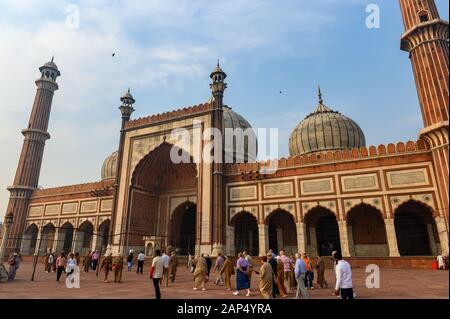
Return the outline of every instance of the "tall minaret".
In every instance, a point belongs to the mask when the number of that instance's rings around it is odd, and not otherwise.
[[[213,226],[212,230],[213,246],[212,255],[216,257],[218,253],[223,253],[225,241],[225,231],[224,196],[223,171],[224,152],[223,151],[224,145],[223,132],[223,95],[227,85],[224,81],[227,76],[225,72],[221,69],[218,61],[216,67],[210,75],[212,82],[210,85],[213,97],[212,126],[222,133],[221,150],[220,161],[216,161],[216,155],[214,158],[212,166],[212,179],[211,200],[212,222]],[[214,154],[216,151],[216,147],[214,147]]]
[[[20,250],[21,240],[24,230],[29,200],[32,193],[38,186],[39,177],[45,144],[46,140],[50,138],[50,134],[47,131],[54,92],[59,88],[55,78],[61,75],[52,57],[52,60],[39,68],[41,73],[40,78],[35,81],[37,89],[32,109],[27,128],[23,130],[24,140],[13,185],[7,188],[11,192],[6,214],[13,213],[13,218],[7,248],[7,253],[13,249]]]
[[[449,26],[447,21],[441,20],[434,0],[399,0],[404,23],[405,31],[401,39],[401,49],[408,52],[411,60],[424,123],[424,127],[420,132],[420,137],[428,143],[432,151],[433,163],[439,190],[440,202],[437,212],[445,218],[448,226],[449,202],[449,144],[448,132],[449,124]]]

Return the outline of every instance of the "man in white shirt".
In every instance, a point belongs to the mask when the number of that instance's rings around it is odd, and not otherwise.
[[[165,281],[165,285],[167,288],[168,284],[169,278],[169,273],[170,257],[164,252],[166,251],[162,251],[163,267],[163,276],[161,279],[161,284],[163,280]]]
[[[336,273],[336,279],[335,294],[339,296],[339,290],[340,292],[341,299],[345,300],[354,299],[352,283],[352,272],[350,264],[347,261],[343,260],[342,254],[340,252],[336,252],[335,257],[338,261],[335,269]]]
[[[143,251],[141,251],[138,256],[137,261],[138,259],[137,272],[135,273],[139,274],[143,274],[143,268],[145,259],[145,255]]]
[[[164,266],[164,261],[162,257],[161,256],[161,252],[159,249],[155,251],[155,257],[153,258],[151,271],[150,273],[150,277],[153,281],[155,292],[156,299],[161,299],[160,286],[159,288],[160,280],[161,280],[163,276]]]

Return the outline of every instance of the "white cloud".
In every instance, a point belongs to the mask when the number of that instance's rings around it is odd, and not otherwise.
[[[49,129],[53,139],[47,142],[41,174],[40,184],[46,186],[84,182],[98,179],[102,160],[117,147],[120,120],[116,110],[118,97],[128,86],[138,90],[172,87],[176,91],[196,81],[207,81],[208,72],[217,57],[229,62],[228,67],[231,72],[239,67],[239,63],[229,57],[251,52],[262,54],[277,54],[291,50],[287,37],[293,33],[301,34],[305,49],[314,49],[314,45],[326,40],[319,36],[320,29],[333,19],[331,10],[313,10],[322,6],[308,1],[231,0],[227,1],[143,1],[77,1],[80,8],[80,29],[70,29],[65,26],[66,8],[70,1],[51,1],[1,0],[0,25],[0,59],[2,66],[0,81],[0,145],[2,152],[0,159],[0,217],[4,213],[9,193],[4,189],[12,182],[22,142],[21,129],[26,126],[35,93],[34,81],[38,76],[37,68],[55,54],[55,62],[59,65],[62,75],[58,80],[60,88],[55,95]]]

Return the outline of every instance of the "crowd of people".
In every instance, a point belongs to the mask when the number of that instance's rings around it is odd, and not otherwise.
[[[194,290],[206,291],[206,284],[210,281],[211,271],[215,274],[214,285],[223,286],[228,292],[234,288],[233,295],[237,296],[244,292],[246,296],[251,296],[252,290],[258,290],[260,297],[265,299],[280,298],[286,298],[291,294],[297,298],[309,298],[308,290],[315,289],[314,280],[316,273],[316,285],[320,288],[328,288],[328,284],[325,278],[325,261],[320,255],[314,258],[305,253],[292,255],[287,255],[282,249],[277,256],[272,249],[260,259],[261,265],[257,268],[251,255],[246,251],[238,253],[235,262],[230,255],[223,256],[219,253],[215,260],[214,267],[211,257],[207,254],[203,254],[193,257],[189,254],[188,267],[193,276]],[[122,253],[114,257],[108,250],[101,259],[99,251],[88,251],[82,260],[80,253],[69,253],[68,257],[63,251],[58,256],[50,249],[44,259],[44,271],[48,273],[52,272],[56,273],[56,281],[59,282],[63,273],[69,276],[74,272],[77,266],[86,273],[90,271],[103,271],[103,280],[106,284],[112,271],[115,283],[121,283],[123,270],[126,262],[128,272],[132,271],[135,261],[137,261],[136,273],[142,275],[144,271],[145,255],[142,250],[135,258],[133,249],[130,249],[125,261]],[[179,263],[175,250],[167,253],[163,250],[156,250],[150,269],[150,277],[153,281],[156,298],[161,298],[160,286],[169,287],[169,282],[174,283]],[[333,251],[333,262],[336,280],[335,293],[344,299],[353,299],[351,268],[339,252]],[[8,280],[14,280],[16,272],[20,264],[20,255],[14,251],[8,259],[9,267]],[[259,275],[259,287],[252,287],[252,274]],[[234,285],[231,278],[236,276]]]
[[[213,270],[216,275],[214,282],[216,285],[225,286],[225,290],[232,290],[232,276],[236,274],[234,295],[238,296],[243,290],[246,296],[251,296],[252,286],[252,273],[259,275],[259,294],[262,299],[286,298],[291,294],[298,298],[309,298],[308,290],[315,289],[314,279],[316,273],[316,286],[322,289],[328,288],[328,283],[325,278],[325,259],[320,255],[314,258],[305,253],[292,255],[287,255],[283,250],[277,255],[270,249],[267,254],[261,258],[261,265],[257,271],[252,256],[246,251],[238,253],[235,264],[230,256],[218,254]],[[339,252],[333,251],[332,256],[336,281],[335,290],[333,294],[343,299],[354,299],[351,268]],[[209,282],[210,272],[212,264],[209,254],[202,254],[193,258],[189,258],[188,267],[193,275],[194,285],[193,289],[205,291],[207,282]]]
[[[193,290],[205,291],[208,282],[212,282],[218,286],[222,286],[228,291],[234,290],[232,295],[239,296],[242,292],[251,297],[252,291],[259,291],[260,298],[266,299],[294,297],[307,299],[315,288],[326,289],[330,287],[325,277],[326,261],[320,254],[315,258],[305,253],[287,254],[282,249],[277,255],[270,249],[266,255],[260,258],[260,265],[256,266],[255,261],[247,251],[239,252],[235,259],[228,255],[218,254],[213,265],[211,257],[207,254],[202,254],[194,257],[189,255],[187,267],[192,274],[194,286]],[[99,251],[87,252],[82,260],[80,253],[69,253],[67,257],[63,251],[58,256],[50,249],[44,259],[44,271],[56,273],[56,281],[59,282],[63,272],[69,277],[77,267],[86,273],[90,271],[103,271],[103,281],[107,284],[109,275],[112,271],[115,283],[122,283],[122,273],[126,262],[128,272],[132,271],[135,261],[137,262],[136,273],[141,276],[144,272],[145,255],[142,250],[136,257],[132,248],[125,259],[121,253],[114,257],[110,251],[106,252],[102,259]],[[150,269],[150,277],[153,282],[156,299],[161,298],[160,285],[168,286],[175,281],[179,262],[175,251],[156,250]],[[340,252],[332,251],[332,260],[335,282],[333,295],[345,299],[353,299],[357,296],[353,293],[352,270],[350,264],[344,260]],[[20,254],[13,252],[8,259],[9,267],[8,280],[14,280],[18,268],[21,262]],[[439,269],[448,269],[448,256],[438,256]],[[259,287],[252,287],[252,274],[259,275]],[[216,279],[210,281],[213,272]],[[236,276],[233,284],[232,276]]]

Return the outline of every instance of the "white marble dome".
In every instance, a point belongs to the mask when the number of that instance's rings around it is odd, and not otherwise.
[[[289,150],[290,156],[299,156],[312,153],[357,148],[365,146],[365,137],[363,132],[359,125],[351,119],[331,109],[324,104],[319,89],[319,103],[315,111],[310,114],[302,121],[298,125],[291,134],[289,141]]]
[[[118,157],[118,151],[114,152],[105,159],[102,166],[101,173],[101,179],[103,180],[114,179],[116,178],[116,174]]]

